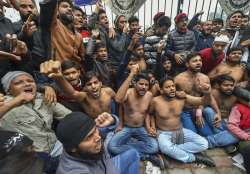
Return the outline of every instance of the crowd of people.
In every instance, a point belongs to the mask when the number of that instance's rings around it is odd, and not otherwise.
[[[32,0],[0,0],[0,77],[1,81],[0,108],[0,173],[9,174],[105,174],[140,174],[140,161],[148,161],[163,170],[168,167],[167,159],[171,158],[184,163],[200,163],[210,167],[215,167],[216,163],[203,152],[216,147],[224,148],[229,155],[238,152],[242,154],[247,172],[250,173],[250,56],[249,52],[250,40],[249,16],[240,11],[236,11],[229,15],[226,21],[220,18],[204,21],[199,21],[203,12],[199,12],[189,19],[186,13],[177,14],[173,21],[163,12],[159,12],[153,17],[154,24],[143,33],[140,27],[139,20],[135,15],[127,19],[122,15],[117,15],[114,21],[109,20],[101,2],[97,2],[94,12],[89,16],[79,7],[74,5],[71,0],[44,0],[40,2],[40,12],[38,13]],[[14,23],[4,15],[4,8],[14,8],[19,11],[21,19]]]

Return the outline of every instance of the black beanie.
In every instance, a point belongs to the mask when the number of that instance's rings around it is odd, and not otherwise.
[[[24,151],[30,146],[34,143],[33,142],[31,139],[24,135],[20,133],[10,131],[0,130],[0,158],[3,157],[9,153],[9,152],[14,151]]]
[[[81,112],[73,112],[69,114],[66,117],[60,121],[57,127],[57,131],[56,134],[58,139],[63,145],[66,150],[71,150],[79,145],[80,143],[88,134],[93,128],[95,125],[95,121],[89,116]]]

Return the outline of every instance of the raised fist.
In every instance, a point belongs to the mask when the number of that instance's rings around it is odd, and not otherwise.
[[[41,64],[40,67],[40,72],[46,75],[50,78],[58,78],[63,77],[61,69],[61,63],[59,61],[55,61],[51,60],[49,61],[47,61]]]

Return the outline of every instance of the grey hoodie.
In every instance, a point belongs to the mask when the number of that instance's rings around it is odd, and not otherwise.
[[[60,161],[56,174],[118,174],[119,172],[115,168],[112,162],[112,160],[106,152],[103,155],[102,159],[98,160],[86,160],[74,157],[70,155],[64,151],[61,156],[60,159]]]

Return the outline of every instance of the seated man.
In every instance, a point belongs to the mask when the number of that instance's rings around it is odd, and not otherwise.
[[[124,110],[124,113],[120,115],[120,123],[118,127],[116,132],[110,141],[108,147],[109,151],[114,155],[122,153],[130,149],[136,149],[140,154],[141,159],[150,161],[154,164],[158,166],[163,169],[164,167],[163,161],[155,155],[158,151],[158,146],[157,142],[153,137],[149,136],[144,126],[144,123],[152,97],[152,93],[148,91],[149,87],[149,79],[146,73],[141,73],[137,74],[139,69],[139,64],[133,66],[129,75],[122,85],[119,89],[116,96],[116,101],[121,104]],[[129,88],[129,86],[134,77],[135,83],[133,88]]]
[[[201,87],[204,93],[204,97],[195,97],[188,95],[183,99],[176,97],[176,89],[175,84],[173,79],[167,77],[163,78],[160,84],[161,90],[161,95],[157,97],[153,98],[150,107],[150,113],[153,117],[151,122],[151,126],[147,121],[147,125],[150,135],[156,135],[156,127],[157,129],[159,147],[162,153],[180,161],[185,162],[194,162],[194,161],[203,163],[209,166],[216,166],[212,160],[205,156],[195,154],[203,151],[208,148],[208,143],[205,138],[203,138],[189,129],[182,128],[182,125],[180,119],[181,113],[184,107],[185,103],[190,103],[194,105],[200,105],[204,102],[211,100],[210,88],[210,84],[200,84]]]
[[[19,132],[27,136],[34,141],[34,148],[36,152],[43,152],[52,156],[57,156],[61,153],[62,147],[60,143],[56,143],[57,141],[54,131],[51,128],[53,118],[59,119],[63,118],[67,114],[72,112],[66,108],[58,103],[51,105],[47,104],[43,102],[44,98],[43,94],[37,93],[37,87],[33,78],[30,74],[24,72],[18,71],[8,72],[1,80],[3,86],[5,90],[8,94],[6,97],[6,101],[2,107],[1,105],[1,113],[4,113],[0,121],[1,125],[1,128],[8,130]]]
[[[240,62],[242,58],[243,51],[241,48],[237,47],[233,48],[232,48],[227,51],[227,56],[226,63],[222,63],[215,67],[208,75],[211,81],[215,80],[216,78],[217,77],[221,75],[229,75],[233,77],[236,82],[236,84],[243,81],[246,74],[245,67],[240,64]]]
[[[192,53],[187,56],[186,64],[187,68],[188,69],[184,72],[177,75],[174,80],[175,80],[176,86],[188,94],[194,96],[203,96],[203,94],[200,90],[197,83],[197,79],[199,79],[204,82],[210,84],[209,78],[204,74],[200,73],[202,66],[202,60],[199,54],[197,53]],[[206,119],[203,119],[203,116],[206,117],[206,115],[211,114],[207,112],[206,111],[207,108],[212,109],[208,106],[202,106],[204,105],[197,106],[193,106],[193,105],[189,103],[185,103],[185,106],[181,115],[181,120],[184,128],[190,129],[191,130],[197,133],[197,132],[203,135],[204,136],[208,135],[211,132],[209,127],[205,124],[203,123],[206,123]],[[220,112],[216,102],[215,101],[213,97],[212,99],[211,106],[213,111],[214,109],[216,113],[217,114],[213,117],[220,118]]]
[[[112,99],[114,99],[115,95],[115,93],[111,88],[107,87],[102,87],[102,83],[99,75],[96,73],[92,71],[87,72],[84,76],[83,82],[84,86],[84,91],[79,91],[74,89],[70,84],[63,76],[61,69],[61,63],[58,61],[48,61],[42,64],[41,65],[41,72],[48,75],[49,77],[54,79],[59,86],[60,84],[60,86],[67,96],[73,99],[79,103],[80,103],[85,112],[95,118],[104,113],[111,113],[111,109]]]
[[[250,110],[249,106],[242,104],[238,103],[233,107],[229,116],[228,125],[228,129],[241,140],[242,140],[239,147],[241,151],[244,147],[250,146]]]
[[[65,117],[59,124],[57,130],[57,134],[58,138],[62,143],[64,147],[64,151],[61,157],[59,166],[57,170],[57,174],[119,174],[139,174],[139,156],[136,150],[130,149],[119,155],[112,158],[109,156],[105,149],[101,139],[102,132],[98,130],[98,127],[103,127],[111,125],[115,121],[111,117],[105,121],[101,123],[96,122],[89,116],[83,113],[77,112],[73,112]]]

